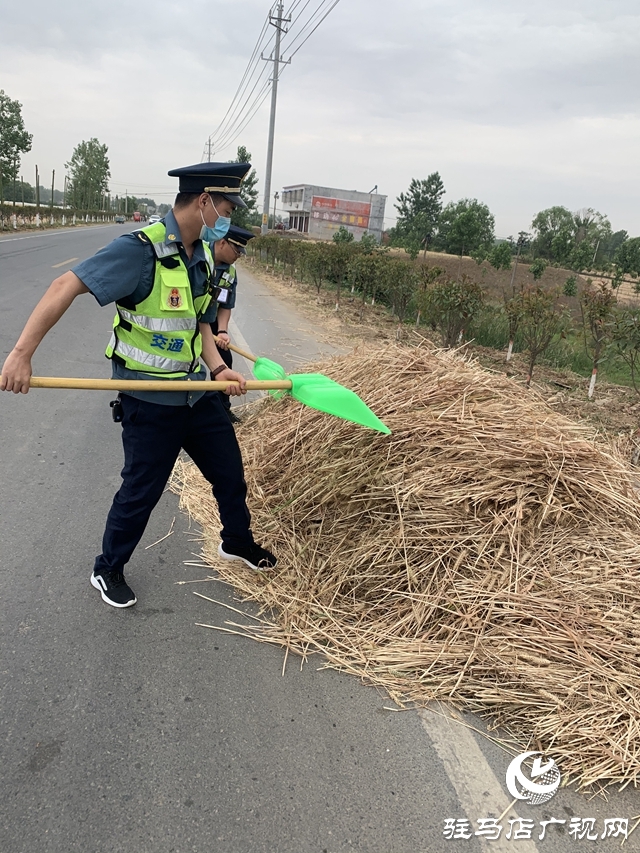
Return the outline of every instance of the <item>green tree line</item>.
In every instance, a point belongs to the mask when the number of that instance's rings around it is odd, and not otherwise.
[[[471,340],[499,349],[507,349],[508,344],[527,355],[527,382],[531,382],[537,362],[551,354],[551,362],[592,376],[591,395],[598,371],[603,365],[621,381],[628,382],[640,394],[640,308],[617,304],[616,287],[593,287],[590,282],[568,276],[563,288],[547,288],[540,283],[540,266],[530,265],[534,283],[505,292],[502,303],[492,303],[485,288],[470,276],[449,276],[442,268],[378,247],[373,239],[356,243],[337,232],[333,242],[315,242],[276,234],[257,237],[249,243],[249,251],[253,258],[290,280],[312,285],[319,300],[323,293],[334,301],[336,310],[340,309],[346,295],[358,305],[361,320],[370,305],[384,305],[396,319],[399,339],[409,323],[428,328],[437,334],[442,346],[452,348]],[[640,293],[640,280],[634,287]],[[494,258],[497,269],[501,258]]]
[[[398,215],[396,225],[388,234],[391,245],[403,247],[413,259],[423,250],[439,251],[460,256],[467,255],[474,257],[479,263],[487,259],[497,268],[510,268],[512,257],[521,255],[539,271],[547,264],[567,268],[577,273],[600,272],[619,282],[626,275],[640,276],[640,237],[630,238],[625,230],[614,231],[607,216],[591,208],[572,211],[562,206],[555,206],[541,211],[533,217],[529,232],[521,231],[516,241],[512,236],[501,242],[495,239],[495,219],[487,205],[475,199],[467,198],[444,204],[445,187],[440,174],[436,171],[424,179],[412,179],[406,192],[400,194],[395,205]]]

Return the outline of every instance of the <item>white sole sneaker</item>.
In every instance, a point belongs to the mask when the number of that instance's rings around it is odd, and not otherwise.
[[[231,561],[242,561],[246,565],[255,571],[261,572],[270,571],[276,567],[274,566],[259,566],[254,564],[248,559],[237,555],[226,553],[222,547],[222,543],[220,543],[218,549],[218,555],[223,559]]]
[[[103,601],[111,606],[122,609],[130,607],[136,604],[137,600],[135,594],[133,599],[125,603],[120,603],[113,600],[108,597],[104,588],[96,576],[92,572],[90,579],[91,584],[95,589],[99,590]]]

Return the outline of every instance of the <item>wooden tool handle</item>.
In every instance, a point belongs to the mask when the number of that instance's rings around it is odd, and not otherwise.
[[[242,356],[246,359],[253,362],[257,362],[257,357],[249,352],[242,349],[234,345],[229,343],[228,348],[234,352]],[[219,338],[215,335],[213,335],[215,341],[218,342]]]
[[[234,381],[186,380],[131,380],[91,379],[63,377],[31,377],[30,387],[37,388],[82,389],[88,390],[133,391],[224,391],[229,385],[239,385]],[[249,380],[246,384],[247,390],[290,390],[292,386],[291,380],[279,380],[267,381]]]

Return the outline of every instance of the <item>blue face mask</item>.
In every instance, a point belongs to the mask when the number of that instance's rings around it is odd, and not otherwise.
[[[201,217],[203,222],[203,226],[200,233],[200,239],[210,243],[217,242],[225,237],[230,227],[231,223],[230,217],[224,217],[219,215],[215,206],[212,201],[212,206],[218,217],[213,227],[207,226],[201,209]]]

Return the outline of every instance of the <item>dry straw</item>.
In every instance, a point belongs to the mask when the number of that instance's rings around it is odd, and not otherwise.
[[[640,771],[640,504],[632,471],[615,453],[581,426],[552,411],[538,395],[450,353],[392,346],[337,359],[316,367],[356,391],[393,431],[390,438],[303,407],[289,399],[262,402],[239,433],[245,459],[254,531],[279,554],[279,568],[265,576],[216,559],[219,522],[209,488],[191,464],[180,463],[172,483],[187,510],[205,529],[204,559],[243,595],[262,604],[262,622],[249,625],[229,623],[233,630],[304,656],[320,652],[327,664],[385,688],[397,702],[424,704],[437,698],[488,716],[494,726],[506,726],[521,745],[550,752],[559,762],[565,777],[585,786],[600,783],[637,784]]]

